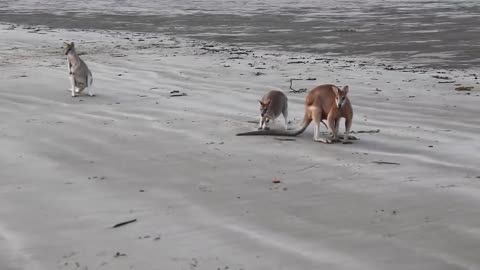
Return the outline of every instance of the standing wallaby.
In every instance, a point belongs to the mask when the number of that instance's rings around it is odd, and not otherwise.
[[[75,97],[77,93],[79,94],[86,88],[88,89],[88,93],[90,96],[94,96],[94,94],[91,88],[92,88],[93,79],[92,74],[85,63],[77,54],[75,50],[74,42],[68,43],[64,42],[64,52],[67,57],[67,62],[71,87],[68,91],[71,91],[72,97]]]
[[[290,131],[272,130],[262,130],[236,134],[237,136],[256,135],[273,135],[296,136],[304,132],[312,120],[315,126],[314,133],[314,140],[319,142],[330,143],[338,141],[338,131],[340,118],[345,118],[345,136],[343,136],[343,143],[351,143],[348,139],[357,139],[354,137],[349,135],[353,117],[353,110],[350,102],[347,96],[349,89],[348,85],[340,89],[336,85],[327,84],[318,86],[311,90],[306,97],[305,106],[305,115],[302,124],[299,129]],[[320,124],[325,118],[332,133],[332,138],[328,139],[320,138]]]
[[[283,92],[276,90],[272,90],[263,96],[261,100],[259,100],[260,106],[260,116],[258,130],[268,130],[269,128],[267,124],[271,121],[273,122],[281,113],[284,117],[285,123],[285,129],[288,129],[288,100],[286,96]]]

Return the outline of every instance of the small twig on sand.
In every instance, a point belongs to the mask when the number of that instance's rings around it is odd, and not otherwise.
[[[294,93],[302,93],[307,91],[307,89],[306,88],[302,88],[297,90],[292,88],[293,80],[303,80],[301,79],[292,79],[294,78],[290,79],[290,87],[288,87],[292,90],[289,92]]]
[[[137,221],[137,219],[133,219],[131,220],[130,220],[116,224],[111,228],[116,228],[132,223]]]
[[[118,252],[113,256],[116,258],[124,256],[127,256],[125,255],[127,254]]]
[[[455,83],[457,81],[438,81],[439,85],[440,84]]]
[[[178,94],[170,94],[170,97],[176,97],[183,96],[187,96],[187,94],[185,93],[182,93]]]
[[[393,162],[379,161],[374,161],[372,162],[378,164],[383,165],[381,164],[390,165],[400,165],[400,163]]]

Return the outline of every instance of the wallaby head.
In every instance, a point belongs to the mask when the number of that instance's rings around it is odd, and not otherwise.
[[[336,105],[338,109],[341,109],[343,105],[344,105],[347,98],[347,95],[349,91],[349,87],[348,86],[344,86],[343,89],[340,89],[336,87],[333,87],[333,90],[335,94],[335,99]]]
[[[74,42],[69,43],[65,42],[64,43],[64,47],[63,45],[65,55],[67,55],[69,52],[73,50],[73,52],[75,48],[74,46]]]
[[[266,101],[268,102],[264,102],[260,100],[258,100],[260,104],[260,114],[261,118],[265,119],[267,122],[271,119],[268,118],[272,117],[270,115],[269,108],[271,101],[271,100]]]

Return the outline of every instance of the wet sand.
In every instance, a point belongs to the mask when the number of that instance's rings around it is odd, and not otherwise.
[[[381,270],[385,269],[462,270],[479,268],[480,235],[478,230],[480,197],[478,158],[480,147],[477,137],[479,92],[478,81],[471,72],[421,69],[406,69],[340,59],[327,59],[305,54],[281,53],[153,34],[112,31],[80,31],[5,25],[0,28],[0,108],[2,119],[0,126],[0,180],[0,269],[12,270],[91,269],[223,269],[350,269]],[[272,137],[235,137],[236,133],[255,129],[258,98],[270,89],[283,89],[288,95],[292,126],[300,125],[305,94],[289,93],[289,78],[305,79],[294,83],[294,88],[309,88],[324,83],[348,84],[355,114],[353,128],[359,140],[350,145],[337,144],[327,145],[314,142],[311,127],[293,141],[280,141]],[[76,41],[78,51],[93,71],[96,97],[70,97],[66,66],[60,46],[71,39]],[[472,91],[454,91],[456,85],[475,86]],[[132,219],[137,221],[118,228],[111,226]],[[170,98],[173,89],[187,95]]]

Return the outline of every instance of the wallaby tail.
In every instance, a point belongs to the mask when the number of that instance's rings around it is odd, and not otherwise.
[[[287,136],[297,136],[304,132],[312,120],[306,116],[305,116],[303,121],[302,124],[299,129],[290,131],[288,130],[261,130],[242,133],[239,133],[235,135],[237,136],[241,136],[262,135],[266,135]]]

